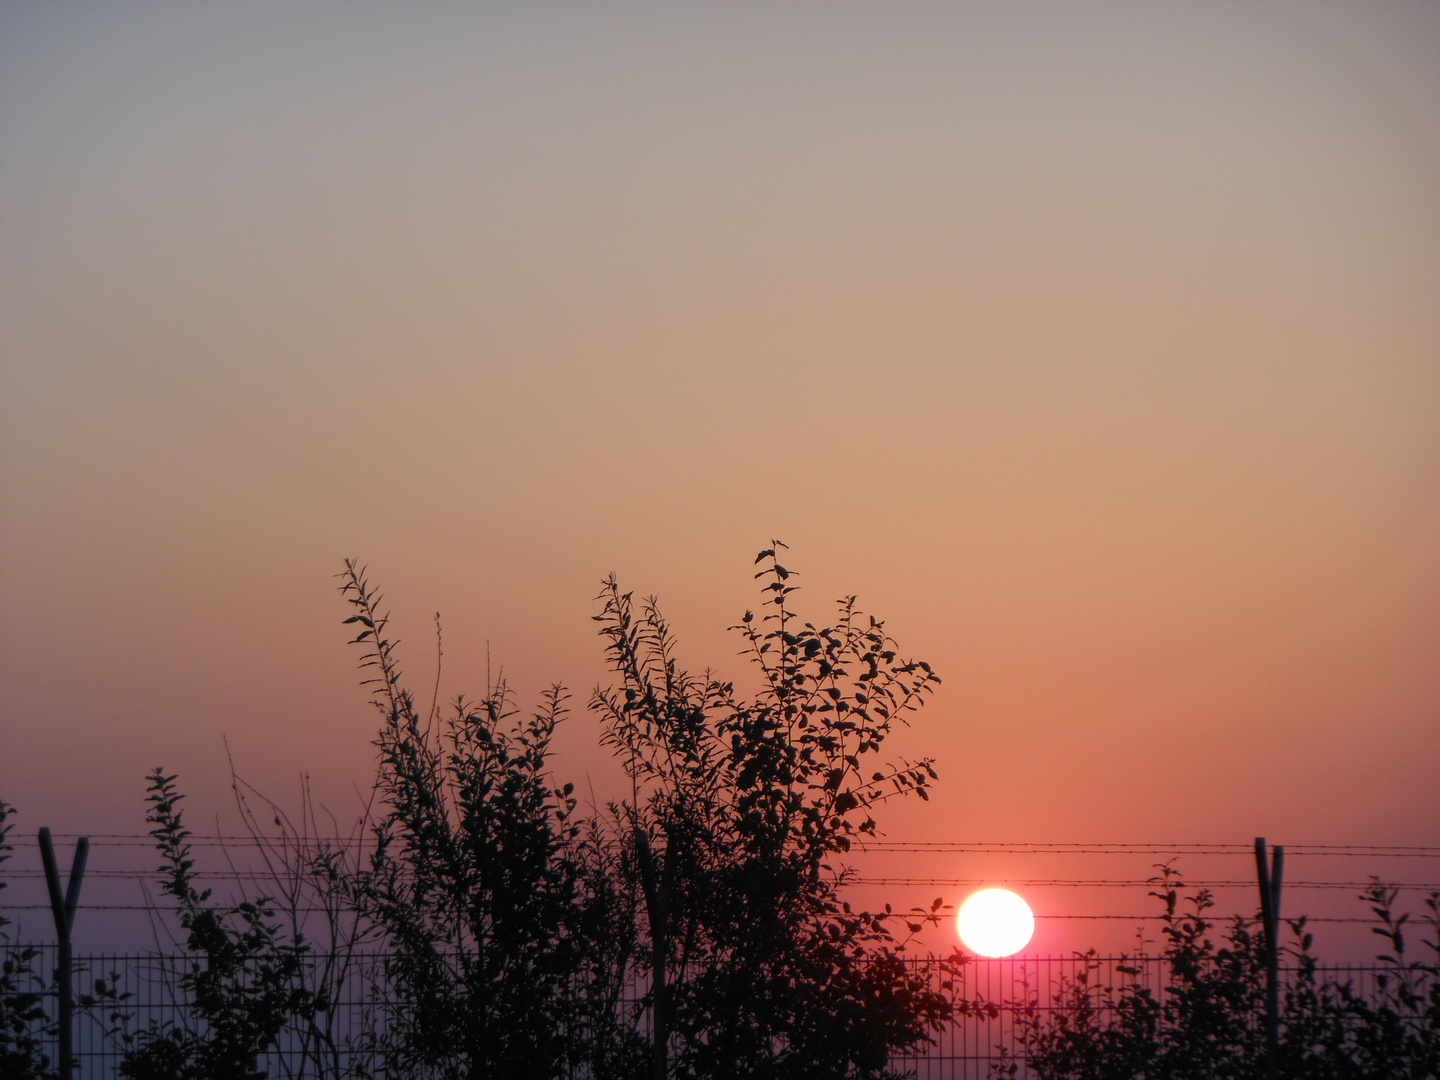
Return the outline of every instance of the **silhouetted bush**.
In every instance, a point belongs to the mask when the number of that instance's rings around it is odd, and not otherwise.
[[[1266,974],[1264,933],[1236,916],[1217,942],[1212,935],[1219,929],[1207,915],[1214,901],[1204,888],[1188,898],[1189,912],[1180,911],[1181,880],[1171,867],[1164,866],[1154,894],[1163,904],[1164,987],[1146,985],[1143,957],[1117,967],[1119,983],[1102,980],[1100,963],[1064,984],[1047,1011],[1035,997],[1015,1004],[1017,1046],[1006,1049],[996,1075],[1020,1075],[1022,1057],[1038,1080],[1210,1080],[1267,1076],[1264,1018]],[[1390,950],[1378,958],[1385,967],[1373,991],[1363,992],[1345,978],[1325,974],[1315,960],[1305,918],[1291,920],[1293,971],[1281,998],[1278,1075],[1289,1080],[1336,1078],[1415,1080],[1440,1076],[1440,936],[1440,895],[1427,898],[1432,962],[1406,960],[1404,926],[1409,916],[1394,915],[1396,892],[1376,881],[1363,896],[1379,922],[1374,931],[1386,939]]]
[[[848,873],[830,864],[876,828],[872,807],[894,794],[920,793],[935,773],[929,760],[863,771],[896,722],[918,707],[939,681],[926,663],[902,661],[880,624],[844,601],[834,627],[797,626],[786,599],[793,589],[773,550],[763,553],[767,613],[758,628],[749,612],[739,628],[762,677],[760,694],[743,701],[729,684],[678,671],[668,628],[652,601],[637,619],[629,596],[608,582],[600,621],[620,688],[596,693],[592,703],[634,783],[631,801],[579,816],[571,785],[558,786],[547,773],[550,738],[564,714],[564,690],[553,686],[536,715],[520,720],[502,679],[477,702],[459,698],[448,713],[422,712],[404,684],[379,601],[358,566],[348,562],[343,586],[380,710],[381,802],[370,865],[353,878],[353,902],[386,954],[388,989],[398,1007],[376,1032],[378,1058],[391,1074],[451,1076],[635,1076],[659,1068],[670,1076],[882,1076],[891,1052],[913,1047],[951,1015],[946,966],[917,972],[901,956],[913,934],[941,917],[941,905],[904,915],[853,911],[840,895]],[[647,979],[650,1031],[627,993]]]
[[[599,619],[619,686],[597,692],[592,705],[605,721],[605,740],[621,757],[632,780],[632,800],[616,810],[629,825],[629,857],[621,865],[646,899],[644,967],[649,975],[660,1050],[669,1047],[669,1075],[686,1077],[879,1077],[893,1052],[912,1048],[951,1016],[947,963],[920,972],[902,957],[911,936],[940,918],[942,905],[908,914],[856,911],[842,896],[849,872],[840,862],[856,840],[876,833],[875,809],[886,798],[913,793],[925,798],[932,762],[871,765],[893,727],[922,704],[939,681],[927,663],[903,659],[881,623],[858,612],[853,596],[842,601],[834,625],[803,624],[790,608],[791,576],[772,547],[757,557],[766,596],[759,621],[748,610],[737,629],[758,675],[758,692],[748,697],[709,673],[693,677],[678,666],[672,634],[653,599],[637,607],[611,578]]]
[[[209,903],[211,892],[195,888],[194,862],[174,777],[157,768],[150,777],[148,820],[162,856],[162,890],[175,901],[190,961],[178,987],[189,1008],[182,1023],[154,1023],[136,1032],[120,1033],[127,1050],[119,1068],[120,1075],[137,1080],[265,1080],[258,1060],[273,1047],[286,1025],[311,1018],[324,1003],[303,985],[302,960],[310,948],[302,935],[286,936],[268,896],[220,907]]]
[[[385,634],[387,620],[361,569],[347,562],[344,591],[355,612],[351,616],[381,714],[379,791],[382,805],[374,829],[375,846],[368,866],[352,878],[352,900],[385,952],[388,991],[399,1005],[375,1034],[377,1055],[389,1075],[454,1077],[551,1077],[585,1065],[598,1077],[628,1074],[638,1052],[632,1026],[619,1013],[634,937],[633,909],[616,886],[610,840],[598,821],[577,816],[572,785],[556,786],[549,774],[550,739],[565,712],[564,688],[553,686],[535,715],[521,719],[502,679],[477,702],[459,698],[443,718],[435,707],[423,716],[403,682],[394,649]]]

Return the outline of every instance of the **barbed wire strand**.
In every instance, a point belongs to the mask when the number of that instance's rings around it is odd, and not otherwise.
[[[1179,843],[1043,842],[923,841],[879,840],[864,843],[863,851],[881,851],[939,853],[1162,855],[1252,855],[1254,849],[1251,843]],[[1399,857],[1440,858],[1440,845],[1314,844],[1284,844],[1288,854],[1360,857]],[[153,847],[156,841],[147,833],[60,833],[51,833],[56,840],[72,840],[85,836],[93,842],[102,841],[111,846]],[[261,835],[259,839],[273,843],[352,844],[370,839],[367,834],[346,836],[290,835]],[[196,848],[237,843],[253,843],[258,838],[247,834],[192,834],[188,842]],[[39,846],[35,836],[19,835],[10,841],[18,848]]]

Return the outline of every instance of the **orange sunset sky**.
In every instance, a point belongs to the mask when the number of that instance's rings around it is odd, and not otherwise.
[[[756,601],[752,555],[779,536],[816,622],[850,592],[945,683],[895,753],[937,757],[935,797],[879,815],[892,840],[1021,841],[1440,844],[1440,7],[1433,4],[5,4],[0,30],[0,797],[20,807],[22,831],[143,832],[143,774],[159,761],[180,772],[199,823],[228,813],[226,745],[247,779],[287,800],[301,771],[342,819],[373,771],[372,727],[333,576],[351,554],[386,588],[411,681],[429,700],[435,611],[445,624],[443,696],[483,688],[488,650],[527,704],[557,679],[576,692],[556,768],[602,798],[619,790],[583,701],[603,673],[593,599],[605,574],[660,597],[692,666],[744,675],[728,625]],[[964,856],[909,856],[886,873],[963,878],[994,871]]]

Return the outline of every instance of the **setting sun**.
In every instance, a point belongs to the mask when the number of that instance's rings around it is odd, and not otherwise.
[[[959,933],[965,945],[978,955],[990,957],[1008,956],[1020,950],[1030,941],[1034,931],[1034,916],[1025,901],[1015,893],[1001,888],[989,888],[976,893],[965,902],[957,917]]]

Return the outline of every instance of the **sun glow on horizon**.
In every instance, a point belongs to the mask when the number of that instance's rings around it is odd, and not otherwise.
[[[957,917],[959,934],[964,944],[979,956],[1000,957],[1011,955],[1023,948],[1032,938],[1034,930],[1034,916],[1025,901],[1015,893],[1001,888],[988,888],[974,894],[962,905]]]

